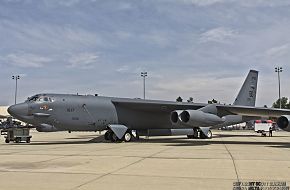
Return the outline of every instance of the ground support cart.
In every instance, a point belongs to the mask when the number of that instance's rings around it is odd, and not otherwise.
[[[18,143],[23,142],[30,143],[30,141],[32,136],[30,134],[30,128],[26,128],[21,127],[17,128],[10,128],[2,129],[0,134],[5,136],[5,142],[8,143],[12,141],[13,142]]]

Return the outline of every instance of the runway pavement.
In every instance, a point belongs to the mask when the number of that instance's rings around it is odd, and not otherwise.
[[[233,189],[233,182],[285,182],[290,186],[290,133],[284,132],[275,132],[273,137],[262,137],[252,131],[214,131],[214,138],[205,140],[197,139],[187,139],[183,137],[156,137],[128,143],[107,143],[99,133],[70,133],[65,132],[49,133],[32,132],[33,137],[31,144],[22,143],[18,144],[5,144],[2,136],[0,140],[0,189],[15,190],[23,189],[36,190],[45,189],[52,190],[61,190],[116,189],[136,190],[159,189],[174,190],[181,189],[185,190],[202,189]]]

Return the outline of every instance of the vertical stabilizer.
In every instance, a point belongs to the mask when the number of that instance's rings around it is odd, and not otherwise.
[[[239,93],[233,104],[236,105],[251,106],[255,106],[256,97],[257,87],[258,75],[258,71],[252,70],[250,70],[248,75],[242,87],[239,92]]]

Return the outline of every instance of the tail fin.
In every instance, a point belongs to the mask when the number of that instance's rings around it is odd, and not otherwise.
[[[236,105],[251,106],[255,106],[256,98],[257,87],[258,77],[258,71],[252,70],[250,70],[248,75],[241,89],[240,90],[238,95],[233,104]]]

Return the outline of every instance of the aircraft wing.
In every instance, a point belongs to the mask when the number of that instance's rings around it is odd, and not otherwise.
[[[114,98],[116,99],[112,99],[112,102],[115,106],[120,107],[126,108],[132,110],[143,111],[158,112],[162,111],[163,112],[171,112],[176,110],[197,109],[201,108],[207,105],[207,104],[196,103],[178,102],[166,101],[150,100],[136,99],[132,99]]]
[[[119,99],[117,98],[112,100],[113,104],[118,107],[126,108],[132,110],[148,112],[171,112],[177,110],[196,110],[206,106],[207,104],[195,103],[179,102],[163,101],[153,100],[131,99]],[[247,116],[270,117],[279,117],[282,115],[290,115],[290,110],[259,107],[244,106],[232,105],[228,105],[216,104],[217,110],[220,117],[228,115],[240,115]]]
[[[231,115],[237,115],[252,116],[271,117],[279,117],[282,115],[290,115],[290,110],[282,109],[269,108],[259,107],[238,106],[222,105],[217,105],[218,111],[227,113]]]

